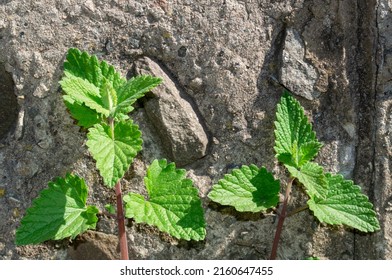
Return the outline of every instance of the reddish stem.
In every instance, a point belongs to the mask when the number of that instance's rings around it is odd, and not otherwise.
[[[295,178],[291,178],[287,185],[285,197],[280,215],[279,216],[278,224],[276,230],[270,257],[270,260],[274,260],[276,259],[278,246],[282,230],[284,221],[286,217],[286,213],[288,202],[290,196],[292,184]]]
[[[119,239],[120,251],[121,259],[124,260],[129,260],[128,251],[128,247],[125,226],[125,218],[123,208],[121,185],[120,181],[118,181],[115,185],[116,200],[117,210],[117,217],[118,227]],[[114,141],[114,121],[112,118],[108,118],[108,122],[110,126],[111,130],[111,136]]]
[[[118,225],[119,239],[120,249],[121,259],[124,260],[129,260],[128,251],[127,237],[126,236],[125,223],[122,198],[121,186],[120,181],[118,181],[115,186],[116,197],[117,205],[117,217]]]

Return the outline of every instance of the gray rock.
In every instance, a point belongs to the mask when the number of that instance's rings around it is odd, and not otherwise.
[[[319,93],[315,91],[314,87],[318,77],[316,70],[310,63],[305,61],[305,45],[299,34],[295,29],[291,28],[287,29],[282,56],[282,66],[280,75],[281,83],[287,87],[292,92],[309,100],[313,100],[319,96]]]
[[[208,138],[199,118],[188,100],[182,98],[180,91],[173,80],[161,69],[159,65],[150,59],[146,57],[135,62],[135,73],[139,75],[144,75],[149,74],[163,79],[163,83],[151,91],[154,97],[144,102],[144,105],[147,115],[159,134],[171,160],[176,162],[177,166],[183,166],[191,163],[205,156],[208,143]]]

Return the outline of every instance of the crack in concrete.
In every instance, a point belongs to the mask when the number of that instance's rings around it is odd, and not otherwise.
[[[378,70],[378,62],[372,58],[377,54],[379,37],[378,26],[378,14],[379,2],[377,1],[358,0],[357,3],[358,15],[357,20],[357,35],[358,41],[356,57],[357,65],[359,100],[359,104],[368,104],[368,106],[361,106],[358,113],[358,144],[356,152],[357,156],[355,164],[355,181],[361,181],[367,183],[363,186],[371,202],[375,200],[375,182],[376,174],[375,170],[376,138],[378,127],[376,119],[377,86]],[[372,248],[371,244],[374,238],[362,238],[354,231],[354,244],[353,253],[354,259],[368,258],[372,259],[376,258],[376,253]],[[368,161],[371,164],[370,169],[363,164]],[[367,254],[362,254],[365,249]]]

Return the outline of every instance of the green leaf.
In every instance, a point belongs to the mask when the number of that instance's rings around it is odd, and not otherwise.
[[[104,107],[99,90],[96,86],[85,80],[81,78],[72,76],[66,73],[66,74],[60,82],[63,90],[66,94],[64,97],[68,102],[73,101],[79,104],[84,104],[91,109],[105,116],[109,116],[110,111]]]
[[[62,88],[65,93],[64,100],[73,117],[77,120],[79,124],[88,128],[95,124],[95,119],[102,120],[109,117],[113,118],[117,121],[122,121],[128,119],[127,114],[133,110],[132,104],[146,93],[159,84],[163,80],[148,75],[135,77],[127,81],[105,61],[99,62],[96,56],[90,56],[85,52],[81,52],[77,49],[71,48],[68,52],[64,66],[64,71],[65,75],[60,82]],[[83,114],[88,113],[88,121],[83,121]]]
[[[309,257],[305,258],[305,260],[320,260],[320,258],[318,257]]]
[[[280,181],[274,179],[273,175],[267,171],[264,167],[260,168],[254,165],[248,166],[244,165],[239,169],[234,169],[230,174],[226,174],[212,189],[208,196],[210,199],[223,205],[229,205],[235,207],[236,211],[246,212],[244,211],[255,212],[265,211],[268,209],[277,205],[279,201]]]
[[[186,179],[186,170],[176,168],[174,163],[167,164],[166,160],[154,160],[147,172],[145,179],[149,199],[147,200],[139,194],[131,193],[124,196],[125,206],[125,216],[128,218],[134,218],[137,223],[145,223],[155,226],[160,230],[168,233],[172,236],[180,239],[200,241],[204,239],[206,235],[204,214],[200,199],[197,190],[190,179]]]
[[[289,165],[285,165],[288,170],[293,177],[297,178],[299,182],[303,185],[306,192],[310,198],[317,197],[315,196],[322,198],[326,197],[327,191],[327,182],[324,175],[323,168],[316,163],[311,162],[307,162],[299,169]]]
[[[315,132],[312,130],[312,126],[305,115],[303,109],[297,100],[295,99],[286,91],[282,97],[280,102],[277,107],[275,126],[275,146],[274,148],[278,158],[282,163],[296,167],[300,167],[315,157],[322,146],[322,144],[317,141]]]
[[[60,82],[61,87],[65,93],[63,97],[66,105],[74,119],[78,120],[78,125],[88,128],[97,123],[102,121],[115,111],[116,101],[116,91],[123,87],[126,81],[119,73],[115,71],[113,66],[107,64],[105,61],[99,62],[96,56],[91,56],[85,52],[82,52],[72,47],[68,52],[64,66],[64,76]]]
[[[147,75],[142,75],[138,76],[132,78],[125,83],[118,91],[118,105],[116,108],[116,113],[115,117],[118,117],[124,114],[127,114],[133,110],[132,104],[138,99],[144,96],[148,92],[155,87],[159,85],[163,80],[160,78]]]
[[[113,132],[109,125],[105,124],[97,124],[90,128],[86,138],[88,138],[87,145],[91,154],[96,161],[96,165],[106,185],[112,187],[122,178],[137,154],[142,148],[142,144],[141,133],[137,125],[133,124],[132,120],[115,123],[114,125]]]
[[[112,65],[108,65],[106,61],[99,62],[96,56],[92,55],[91,57],[87,52],[82,52],[76,48],[72,48],[68,50],[68,51],[64,65],[64,72],[70,76],[78,77],[87,81],[92,84],[97,88],[100,88],[104,77],[109,82],[116,91],[127,81],[121,77],[121,74],[116,71]]]
[[[116,207],[110,204],[107,204],[104,206],[107,212],[111,214],[116,214]]]
[[[105,108],[109,111],[111,115],[114,113],[114,110],[117,105],[117,95],[113,87],[108,81],[109,80],[104,79],[103,83],[101,85],[100,90],[101,100],[104,107]]]
[[[102,78],[102,74],[99,68],[99,62],[96,56],[91,56],[86,52],[82,52],[75,48],[69,49],[63,66],[64,68],[64,72],[70,76],[78,77],[82,79],[87,81],[99,89],[101,78]]]
[[[33,201],[33,205],[27,210],[26,214],[21,221],[21,225],[16,232],[16,245],[36,244],[48,240],[57,240],[69,237],[73,238],[89,229],[94,229],[98,220],[96,214],[100,211],[94,206],[86,206],[86,201],[88,190],[84,180],[75,175],[68,174],[63,178],[58,178],[53,182],[49,182],[48,187],[40,192],[40,196]]]
[[[67,95],[64,95],[64,102],[70,113],[73,118],[78,121],[76,125],[83,127],[88,128],[96,124],[101,122],[103,119],[103,115],[99,114],[94,110],[89,108],[89,107],[82,105],[76,102],[71,98],[70,97],[69,99]]]
[[[297,158],[298,165],[299,167],[303,165],[314,158],[315,157],[322,146],[322,144],[317,141],[312,141],[302,144],[299,148],[299,150]]]
[[[327,172],[326,177],[328,185],[328,192],[326,198],[322,199],[318,197],[314,197],[308,201],[309,208],[313,211],[314,215],[322,222],[333,225],[345,225],[359,230],[363,232],[373,232],[380,229],[379,223],[376,217],[376,213],[373,209],[373,205],[369,201],[368,197],[361,193],[361,189],[350,180],[346,180],[340,175],[332,175]]]

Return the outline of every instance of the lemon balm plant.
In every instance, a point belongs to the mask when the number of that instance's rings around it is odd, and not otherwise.
[[[63,99],[69,112],[79,125],[87,131],[87,140],[86,145],[106,186],[114,190],[116,197],[116,207],[108,207],[115,215],[118,222],[119,241],[122,259],[128,259],[128,248],[126,236],[125,218],[132,218],[138,223],[145,223],[152,225],[176,238],[188,240],[203,240],[206,235],[204,213],[198,193],[191,180],[186,177],[186,171],[165,160],[154,160],[148,168],[144,180],[148,197],[135,193],[122,194],[121,183],[123,177],[142,147],[141,131],[128,115],[134,110],[132,105],[149,91],[161,83],[161,79],[147,75],[135,77],[127,81],[111,65],[77,49],[69,49],[64,65],[64,76],[60,82],[64,92]],[[344,225],[365,232],[373,232],[380,229],[376,214],[367,196],[361,193],[360,187],[342,176],[325,172],[321,166],[313,161],[322,147],[299,102],[292,97],[290,93],[285,92],[277,106],[275,126],[275,144],[274,148],[278,161],[283,164],[290,174],[281,207],[270,259],[275,259],[280,238],[287,211],[289,199],[293,186],[302,188],[308,196],[307,205],[300,210],[309,208],[320,221],[332,225]],[[84,179],[75,174],[68,173],[63,177],[59,177],[48,184],[48,188],[42,190],[22,219],[16,234],[16,245],[36,244],[48,240],[73,238],[89,229],[95,229],[101,209],[93,205],[87,205],[88,189]],[[280,180],[275,178],[265,167],[259,168],[254,164],[235,169],[213,186],[207,197],[220,204],[233,206],[237,211],[250,212],[265,212],[279,206]]]
[[[145,180],[148,195],[147,199],[140,194],[130,193],[123,196],[121,188],[121,180],[142,147],[141,133],[137,125],[130,119],[129,114],[134,109],[132,105],[149,91],[161,83],[162,79],[147,75],[137,76],[127,81],[111,65],[73,47],[68,51],[64,65],[64,76],[60,82],[64,92],[63,99],[69,112],[79,125],[87,130],[87,146],[105,185],[115,191],[117,207],[108,207],[115,212],[118,226],[121,259],[128,259],[128,249],[125,225],[125,218],[133,218],[137,222],[142,222],[155,226],[176,238],[188,240],[203,240],[206,236],[204,214],[198,192],[191,180],[186,178],[186,171],[175,167],[175,163],[169,163],[165,160],[154,160],[148,168]],[[75,174],[67,173],[64,177],[60,177],[49,183],[47,188],[41,191],[39,197],[34,200],[31,207],[27,210],[16,233],[16,245],[36,244],[48,240],[55,240],[67,238],[73,238],[89,229],[95,229],[100,211],[95,205],[86,205],[88,188],[84,180]]]
[[[275,126],[275,144],[274,148],[277,159],[288,170],[290,177],[286,186],[284,200],[278,213],[279,217],[271,252],[271,260],[276,258],[279,241],[285,219],[289,200],[293,185],[302,188],[308,196],[307,204],[301,210],[309,208],[320,222],[332,225],[344,225],[358,230],[362,232],[373,232],[381,228],[372,205],[367,196],[361,193],[360,187],[356,185],[350,180],[344,179],[342,175],[325,172],[322,167],[313,160],[317,155],[322,145],[318,140],[300,104],[289,92],[285,91],[277,107]],[[274,176],[263,167],[259,168],[255,165],[245,166],[235,169],[214,185],[208,196],[212,200],[223,205],[233,206],[237,211],[246,212],[264,212],[279,206],[280,180],[274,178]]]

